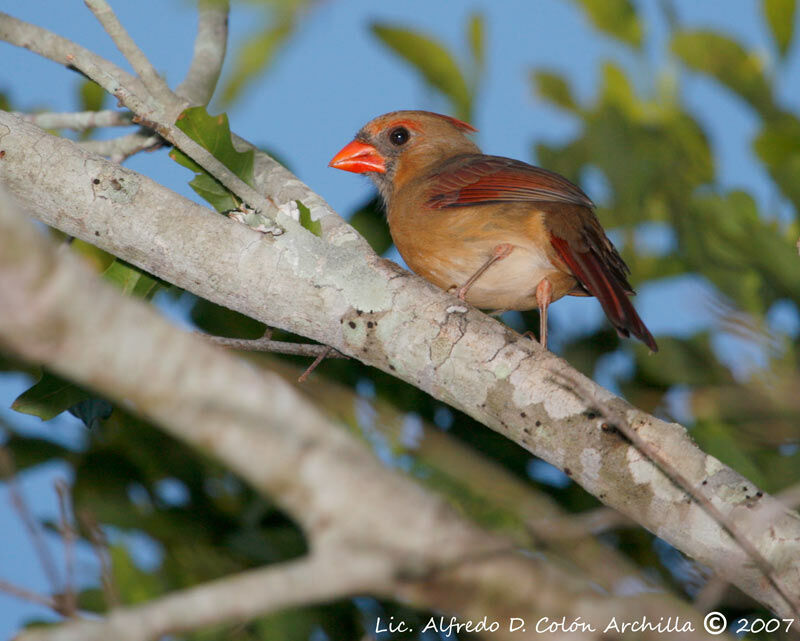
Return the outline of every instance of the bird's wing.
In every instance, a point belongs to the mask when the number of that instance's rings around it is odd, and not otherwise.
[[[542,213],[551,245],[556,255],[586,291],[598,299],[611,322],[620,334],[626,336],[632,333],[656,352],[656,342],[636,312],[628,297],[633,291],[627,279],[630,270],[605,234],[593,211],[594,204],[581,189],[560,175],[508,158],[471,154],[454,158],[430,178],[431,190],[426,204],[433,209],[437,209],[495,203],[536,203],[535,211]]]
[[[431,177],[432,190],[427,204],[433,209],[495,202],[557,202],[581,205],[591,208],[595,205],[580,188],[558,174],[513,159],[479,154],[469,154],[455,157]]]

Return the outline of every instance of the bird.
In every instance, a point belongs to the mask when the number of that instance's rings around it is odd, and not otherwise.
[[[635,336],[656,353],[658,345],[628,298],[635,293],[628,281],[630,270],[605,233],[595,213],[595,204],[579,187],[561,175],[514,159],[483,154],[469,136],[478,130],[458,118],[426,111],[407,110],[388,113],[371,120],[330,160],[329,167],[366,175],[373,181],[386,208],[388,226],[396,248],[412,271],[475,307],[488,310],[540,310],[540,344],[547,349],[547,315],[549,304],[565,296],[595,296],[620,337]]]

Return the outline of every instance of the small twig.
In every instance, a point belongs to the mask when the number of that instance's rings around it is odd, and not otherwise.
[[[298,377],[297,382],[299,383],[303,383],[307,380],[310,375],[320,364],[324,359],[327,356],[335,350],[331,347],[327,345],[324,350],[319,354],[308,368]]]
[[[45,606],[55,611],[59,611],[57,607],[55,599],[14,585],[0,578],[0,591],[4,592],[23,600]]]
[[[120,163],[129,157],[140,151],[146,150],[151,151],[165,144],[163,139],[146,129],[142,130],[116,138],[105,140],[90,140],[77,143],[82,149],[105,156],[115,162]]]
[[[108,548],[108,543],[104,533],[99,526],[96,520],[90,512],[84,510],[78,516],[81,523],[87,532],[93,549],[101,567],[101,584],[107,608],[112,609],[119,605],[119,600],[115,586]]]
[[[267,336],[256,339],[240,339],[223,337],[197,332],[201,336],[209,341],[228,348],[247,351],[254,351],[269,352],[289,355],[338,358],[345,359],[350,358],[327,345],[315,344],[295,343],[283,341],[276,341]]]
[[[33,114],[14,112],[15,115],[44,129],[63,129],[84,130],[92,128],[105,127],[132,126],[132,115],[128,112],[122,112],[115,110],[102,110],[100,111],[66,112],[48,112]]]
[[[55,594],[59,591],[60,582],[56,566],[45,541],[42,531],[27,505],[16,482],[14,465],[10,454],[6,448],[0,447],[0,476],[5,477],[12,504],[20,519],[27,531],[36,552],[37,557],[51,587],[51,592]]]
[[[788,591],[776,575],[773,567],[737,525],[712,503],[710,499],[694,487],[690,480],[678,470],[632,427],[625,416],[598,398],[577,380],[570,378],[559,372],[552,372],[555,378],[560,378],[565,389],[570,391],[582,401],[595,409],[625,437],[671,481],[679,488],[686,493],[712,517],[738,544],[759,568],[771,586],[783,599],[797,618],[796,622],[800,625],[800,608],[790,596]]]
[[[70,521],[69,491],[66,482],[60,479],[56,481],[55,487],[58,497],[60,518],[59,529],[64,542],[65,558],[65,580],[62,603],[64,615],[72,618],[77,615],[77,596],[75,586],[75,547],[76,533]]]
[[[129,62],[142,81],[146,89],[155,100],[164,104],[169,104],[175,98],[164,80],[157,72],[144,54],[127,32],[106,0],[84,0],[85,4],[92,12],[112,39],[119,50]]]
[[[185,78],[174,91],[194,104],[205,105],[211,99],[219,79],[227,48],[229,0],[200,0],[198,8],[198,28],[191,65]]]

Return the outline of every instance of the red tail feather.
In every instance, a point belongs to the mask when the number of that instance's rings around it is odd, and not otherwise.
[[[654,352],[658,351],[658,347],[653,337],[637,313],[629,299],[626,289],[605,267],[594,251],[574,252],[566,241],[551,234],[551,243],[561,257],[569,267],[580,284],[592,295],[597,298],[610,321],[620,335],[626,337],[632,334],[643,342]]]

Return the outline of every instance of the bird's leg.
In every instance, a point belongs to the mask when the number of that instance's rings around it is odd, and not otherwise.
[[[513,249],[513,245],[506,243],[502,243],[493,248],[492,254],[488,260],[467,280],[465,284],[458,289],[456,293],[459,299],[464,300],[468,291],[478,278],[493,264],[498,261],[503,259],[509,255]]]
[[[548,279],[544,277],[537,286],[535,293],[540,315],[540,342],[543,348],[547,349],[547,309],[552,300],[552,295],[553,289],[552,285]]]

